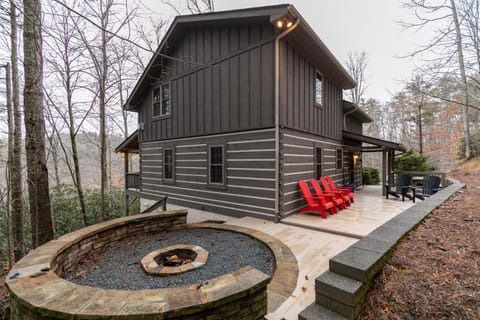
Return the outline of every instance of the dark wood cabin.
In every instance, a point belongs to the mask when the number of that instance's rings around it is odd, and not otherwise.
[[[362,134],[362,123],[372,121],[362,110],[343,99],[343,90],[355,87],[354,81],[292,5],[271,6],[176,17],[127,101],[124,109],[138,113],[138,131],[116,150],[128,152],[128,141],[138,140],[136,150],[140,155],[140,174],[126,174],[126,194],[157,201],[166,196],[171,203],[234,216],[252,216],[278,220],[305,205],[297,186],[297,180],[329,175],[339,184],[361,185],[361,154],[365,138]],[[376,139],[373,146],[388,155],[401,146]]]

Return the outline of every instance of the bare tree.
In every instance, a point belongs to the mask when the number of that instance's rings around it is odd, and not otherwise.
[[[42,88],[43,66],[41,27],[42,23],[41,14],[41,5],[39,0],[24,0],[24,23],[23,28],[24,50],[24,75],[25,79],[24,92],[24,118],[26,133],[26,144],[27,174],[32,234],[32,244],[34,248],[53,239],[54,235],[50,202],[48,174],[45,155],[45,124],[43,111],[43,95]]]
[[[435,76],[450,72],[459,72],[459,77],[464,91],[462,105],[463,103],[463,111],[464,137],[466,146],[465,155],[467,159],[471,157],[470,134],[468,82],[465,67],[466,66],[463,45],[463,35],[461,23],[463,17],[459,17],[459,12],[456,6],[455,0],[444,0],[440,2],[432,0],[404,0],[404,6],[410,10],[415,18],[415,22],[402,22],[403,26],[410,29],[419,30],[428,25],[434,26],[435,34],[430,42],[417,51],[411,53],[412,56],[429,53],[436,58],[426,60],[431,64],[427,71],[431,76]],[[473,1],[471,0],[461,0],[464,1]]]
[[[101,177],[100,181],[101,205],[100,209],[102,220],[107,219],[107,214],[105,210],[105,191],[108,187],[107,140],[107,129],[106,125],[107,117],[107,107],[112,97],[111,89],[113,85],[110,79],[111,68],[110,51],[110,46],[113,39],[117,37],[135,14],[135,9],[130,9],[124,0],[102,0],[94,3],[84,2],[85,7],[84,11],[88,13],[91,18],[97,21],[95,26],[99,26],[99,30],[95,33],[93,38],[89,36],[85,30],[81,30],[76,24],[77,30],[83,41],[89,54],[93,67],[92,76],[98,87],[99,125],[100,147],[100,157]]]
[[[368,86],[366,75],[366,69],[368,64],[366,51],[360,52],[350,52],[347,59],[346,64],[348,70],[350,74],[357,84],[355,88],[351,89],[349,92],[350,99],[355,105],[360,106],[361,102],[364,97],[366,90]]]
[[[78,16],[74,16],[64,6],[51,6],[51,19],[49,29],[50,51],[45,58],[52,71],[51,78],[59,88],[45,93],[47,100],[47,109],[52,129],[52,141],[56,141],[63,152],[66,165],[77,193],[84,225],[88,225],[85,198],[82,183],[82,177],[80,167],[77,140],[77,135],[81,126],[90,114],[93,107],[93,102],[86,110],[82,110],[78,103],[75,103],[75,96],[80,89],[88,84],[82,82],[86,62],[84,56],[86,48],[83,42],[78,36],[77,26],[83,29],[85,25]],[[70,147],[69,149],[61,139],[61,131],[57,127],[53,118],[53,112],[49,106],[54,109],[68,131]],[[92,95],[92,101],[95,100],[96,95]]]
[[[10,167],[11,173],[10,178],[12,214],[11,212],[14,255],[15,262],[23,257],[26,251],[25,245],[24,232],[23,203],[22,176],[22,171],[21,150],[22,146],[21,127],[21,115],[19,97],[19,77],[18,64],[17,41],[17,25],[16,0],[10,0],[10,37],[11,53],[12,75],[12,94],[13,116],[13,140],[12,157]]]
[[[168,0],[162,0],[162,2],[166,4],[172,8],[178,15],[189,13],[190,14],[197,14],[207,12],[215,12],[214,4],[214,0],[180,0],[176,1]]]
[[[13,154],[13,113],[11,104],[11,89],[10,64],[8,63],[3,66],[5,70],[5,83],[7,120],[7,131],[8,135],[7,150],[7,163],[6,167],[5,174],[6,185],[5,190],[0,190],[0,203],[2,203],[4,198],[6,200],[6,215],[5,219],[7,244],[7,252],[9,267],[13,266],[12,265],[12,257],[11,234],[11,186],[11,178]],[[0,141],[0,148],[2,145]]]
[[[457,50],[458,61],[462,83],[464,87],[463,110],[463,117],[465,136],[465,158],[468,159],[471,157],[471,144],[469,120],[468,108],[467,106],[469,102],[468,85],[466,73],[465,68],[465,64],[463,51],[462,38],[462,34],[458,17],[458,12],[454,0],[450,0],[452,15],[455,28],[455,33],[456,37],[455,42]]]

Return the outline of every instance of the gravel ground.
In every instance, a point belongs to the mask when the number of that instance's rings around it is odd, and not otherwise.
[[[248,236],[233,232],[208,229],[184,229],[139,237],[123,239],[112,247],[94,251],[69,272],[65,273],[64,278],[77,284],[116,290],[136,290],[162,288],[180,286],[198,283],[223,275],[239,269],[245,266],[250,265],[269,275],[273,275],[274,265],[274,256],[266,245]],[[152,251],[176,244],[186,244],[199,245],[209,252],[207,264],[200,268],[182,274],[165,277],[152,276],[145,273],[140,266],[140,260],[146,255]]]

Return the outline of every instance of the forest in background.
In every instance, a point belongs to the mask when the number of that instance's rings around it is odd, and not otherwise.
[[[130,115],[122,109],[124,102],[155,51],[173,16],[164,17],[145,7],[142,1],[122,0],[79,1],[42,0],[42,7],[32,11],[33,0],[0,2],[0,64],[6,64],[0,70],[0,76],[10,81],[0,80],[0,124],[2,132],[0,146],[0,255],[5,260],[18,260],[30,249],[53,237],[86,225],[121,215],[123,203],[122,187],[123,160],[112,151],[136,126],[135,114]],[[480,83],[480,0],[460,0],[430,1],[406,0],[402,3],[410,13],[411,20],[399,22],[407,29],[430,27],[437,31],[431,41],[410,54],[425,57],[423,66],[414,73],[399,92],[392,93],[390,101],[383,102],[365,94],[369,83],[376,78],[368,73],[368,55],[363,52],[352,52],[345,65],[359,86],[345,94],[348,98],[366,111],[375,121],[364,127],[364,134],[400,143],[420,154],[426,155],[437,169],[446,170],[454,166],[458,160],[478,156],[480,151],[479,115]],[[42,194],[49,209],[40,210],[30,202],[35,191],[29,183],[29,140],[27,124],[39,122],[44,134],[35,136],[37,143],[43,144],[44,165],[48,178],[44,186],[51,196]],[[163,0],[164,4],[177,14],[208,12],[214,11],[213,0]],[[36,83],[37,95],[32,97],[25,88],[40,79],[31,79],[31,71],[21,67],[29,58],[38,60],[36,72],[43,72],[42,82]],[[38,236],[41,221],[51,225],[51,231],[42,241]],[[26,101],[33,101],[39,106],[32,115]],[[31,44],[38,43],[40,36],[42,41],[38,52],[33,52]],[[364,164],[374,163],[379,159],[370,159],[364,154]],[[183,57],[185,63],[190,63],[194,57]]]

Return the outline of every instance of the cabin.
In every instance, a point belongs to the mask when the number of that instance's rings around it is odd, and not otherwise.
[[[140,157],[140,172],[126,173],[125,180],[127,200],[131,197],[160,201],[167,197],[168,203],[235,216],[251,216],[278,221],[295,212],[305,204],[297,185],[297,180],[329,175],[339,184],[361,186],[362,152],[382,152],[384,156],[384,174],[391,172],[394,151],[403,149],[396,143],[363,136],[362,124],[373,120],[364,112],[343,98],[343,90],[354,88],[356,83],[292,5],[269,6],[176,17],[125,104],[126,110],[138,113],[138,129],[115,150],[124,153],[128,169],[128,153],[138,153]]]

